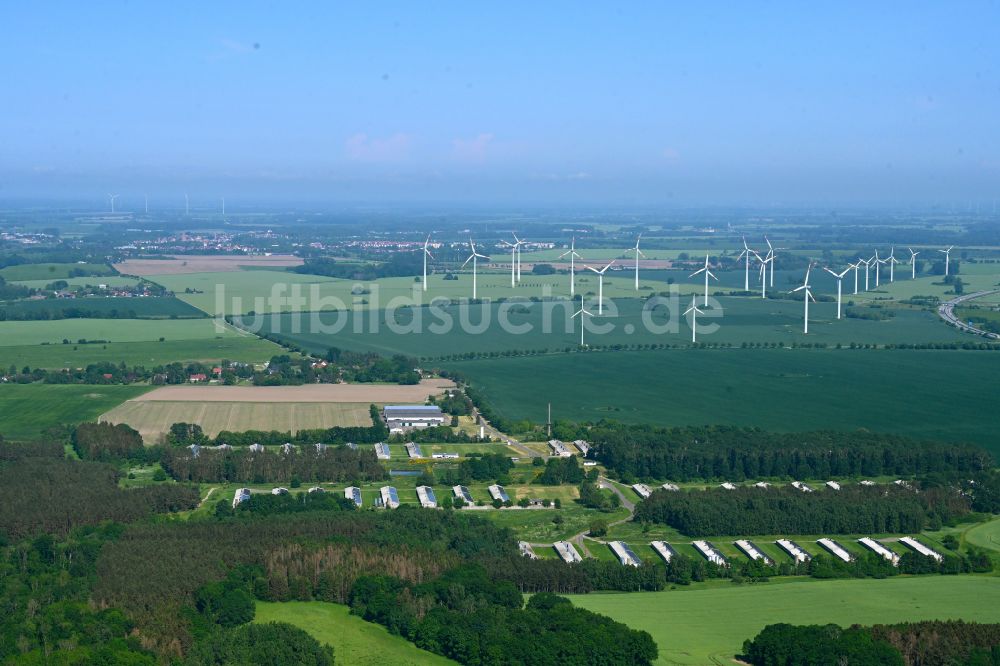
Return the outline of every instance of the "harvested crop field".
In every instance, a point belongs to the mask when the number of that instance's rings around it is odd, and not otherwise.
[[[431,395],[438,395],[446,389],[454,387],[454,383],[445,379],[421,380],[419,385],[373,384],[315,384],[300,386],[255,387],[251,386],[183,385],[161,387],[141,396],[141,401],[198,402],[304,403],[361,403],[367,404],[410,403],[422,403]]]
[[[326,402],[280,402],[158,401],[129,400],[101,416],[100,420],[116,424],[124,423],[138,430],[147,444],[156,444],[175,422],[194,423],[200,425],[206,434],[213,437],[224,430],[237,432],[251,430],[294,432],[301,430],[329,428],[336,426],[352,426],[367,427],[372,425],[368,403]]]
[[[226,272],[243,270],[244,267],[257,268],[268,268],[297,266],[303,264],[303,260],[292,255],[250,256],[228,255],[174,255],[167,259],[129,259],[113,266],[122,274],[144,276],[212,272]]]

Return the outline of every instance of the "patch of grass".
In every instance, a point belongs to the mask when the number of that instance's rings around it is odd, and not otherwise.
[[[149,386],[109,386],[32,384],[28,385],[0,385],[0,433],[12,440],[24,440],[40,437],[45,429],[64,424],[74,424],[93,420],[109,409],[149,390]]]
[[[947,576],[897,577],[884,580],[798,580],[778,583],[738,586],[726,585],[648,593],[571,595],[573,603],[650,633],[659,646],[660,656],[658,664],[694,664],[727,663],[741,651],[743,641],[753,637],[766,625],[781,622],[797,624],[866,624],[938,619],[963,619],[969,621],[1000,622],[1000,607],[993,601],[1000,592],[1000,577],[967,576]]]
[[[367,622],[356,616],[350,615],[348,606],[322,602],[294,602],[272,603],[257,601],[255,622],[285,622],[301,628],[322,643],[330,645],[334,648],[336,663],[354,666],[443,666],[457,663],[448,659],[420,649],[401,637],[392,635],[382,626]]]
[[[6,320],[15,320],[20,318],[45,317],[49,320],[63,319],[67,313],[80,312],[95,316],[117,314],[116,319],[141,319],[196,318],[205,318],[205,313],[174,297],[82,297],[84,298],[66,299],[23,300],[0,304],[0,315]]]

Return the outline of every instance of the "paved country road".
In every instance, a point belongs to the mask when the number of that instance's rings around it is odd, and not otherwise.
[[[986,331],[970,325],[957,318],[954,313],[954,308],[961,303],[973,299],[998,292],[999,290],[984,290],[965,295],[960,296],[940,304],[938,308],[938,313],[947,323],[951,324],[964,331],[992,339],[1000,339],[1000,335]]]

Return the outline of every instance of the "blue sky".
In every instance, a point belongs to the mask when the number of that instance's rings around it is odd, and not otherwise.
[[[170,2],[5,3],[0,9],[0,197],[100,195],[111,190],[168,197],[187,192],[254,198],[407,201],[594,203],[890,203],[992,200],[1000,193],[1000,7],[995,1],[858,3],[746,2],[718,3],[444,3],[336,3]]]

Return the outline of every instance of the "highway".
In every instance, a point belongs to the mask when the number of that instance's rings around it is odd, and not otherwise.
[[[999,290],[984,290],[956,297],[939,305],[938,310],[938,314],[948,323],[955,326],[961,330],[992,339],[1000,339],[1000,335],[980,329],[958,319],[954,313],[954,308],[961,303],[973,299],[998,292]]]

